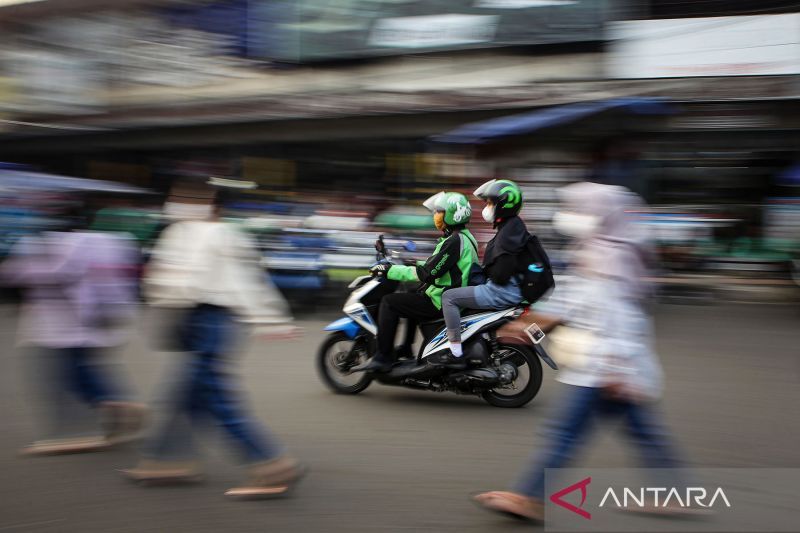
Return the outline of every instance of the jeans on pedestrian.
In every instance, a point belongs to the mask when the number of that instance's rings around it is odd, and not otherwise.
[[[84,347],[73,347],[60,350],[63,358],[65,383],[68,389],[89,405],[96,406],[102,402],[122,400],[125,395],[118,387],[117,383],[113,381],[110,375],[97,358],[103,355],[98,353],[97,349]]]
[[[235,333],[235,324],[231,312],[225,308],[208,305],[200,305],[187,314],[181,340],[186,349],[185,358],[178,370],[178,379],[170,385],[165,414],[156,432],[146,443],[145,455],[155,459],[185,459],[193,457],[195,452],[192,440],[192,430],[208,419],[214,419],[238,447],[246,462],[257,462],[272,459],[282,454],[282,450],[276,439],[251,416],[240,399],[241,395],[234,376],[229,370]]]
[[[125,381],[115,367],[105,349],[92,347],[76,346],[64,348],[47,348],[37,347],[24,353],[23,363],[30,378],[30,384],[34,392],[31,404],[37,423],[37,439],[52,439],[96,435],[101,431],[99,413],[95,408],[104,402],[126,400],[130,392],[122,385]]]
[[[658,413],[649,405],[612,400],[605,397],[601,388],[566,385],[567,389],[561,398],[561,402],[553,417],[548,420],[545,432],[546,440],[543,451],[533,456],[527,469],[518,480],[515,490],[521,494],[544,500],[545,469],[563,468],[569,463],[592,429],[595,421],[600,418],[622,418],[629,436],[640,451],[644,464],[648,468],[671,469],[680,467],[666,429],[660,422]]]

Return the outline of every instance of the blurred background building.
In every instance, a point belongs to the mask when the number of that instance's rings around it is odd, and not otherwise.
[[[347,282],[370,262],[376,232],[394,235],[397,248],[409,237],[421,243],[417,253],[424,257],[435,234],[420,200],[444,188],[468,191],[491,176],[520,181],[527,199],[522,216],[557,256],[562,243],[550,227],[556,187],[585,178],[624,185],[642,194],[651,206],[643,218],[657,233],[665,269],[659,275],[664,297],[709,299],[715,297],[796,298],[800,213],[800,12],[791,2],[732,0],[661,1],[621,0],[118,0],[112,4],[91,0],[0,1],[0,160],[16,164],[0,169],[6,244],[40,215],[9,183],[12,173],[38,171],[121,183],[162,193],[176,177],[215,176],[258,184],[229,203],[229,214],[256,234],[277,284],[318,304],[315,290]],[[105,228],[135,227],[144,246],[155,232],[156,195],[106,205]],[[476,233],[485,243],[492,229],[476,223]]]

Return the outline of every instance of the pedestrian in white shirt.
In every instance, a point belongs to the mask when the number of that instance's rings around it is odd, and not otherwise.
[[[182,482],[199,478],[201,474],[186,424],[194,425],[203,417],[209,415],[216,420],[238,447],[249,469],[250,479],[243,485],[225,492],[230,497],[270,497],[285,494],[304,472],[298,461],[286,455],[281,445],[244,407],[229,369],[233,362],[231,350],[236,339],[237,324],[245,323],[261,335],[282,336],[294,332],[288,305],[261,268],[255,248],[245,235],[233,225],[221,221],[218,216],[219,196],[216,189],[206,185],[183,184],[175,188],[165,207],[165,214],[175,220],[162,234],[155,246],[145,274],[144,292],[151,305],[177,310],[180,318],[171,332],[174,345],[189,358],[169,393],[169,405],[163,422],[146,445],[142,462],[135,468],[125,471],[128,477],[139,481]]]

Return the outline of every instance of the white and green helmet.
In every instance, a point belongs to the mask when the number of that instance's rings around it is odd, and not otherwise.
[[[466,196],[460,193],[442,191],[429,198],[422,204],[433,213],[440,212],[445,212],[444,221],[447,226],[455,226],[467,224],[470,221],[472,210],[468,200]]]

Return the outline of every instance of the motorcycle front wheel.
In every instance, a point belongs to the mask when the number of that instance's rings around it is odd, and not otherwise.
[[[317,359],[317,370],[323,382],[333,391],[339,394],[358,394],[367,388],[373,380],[371,376],[362,372],[353,374],[349,370],[353,367],[366,361],[369,356],[369,351],[358,346],[355,343],[364,341],[351,339],[342,332],[334,332],[325,339],[318,352]]]
[[[543,371],[540,359],[531,349],[526,346],[506,344],[500,344],[493,356],[499,359],[501,363],[508,363],[516,367],[517,377],[510,384],[485,391],[482,395],[483,399],[491,405],[498,407],[515,408],[524,406],[534,398],[540,390],[543,378]]]

